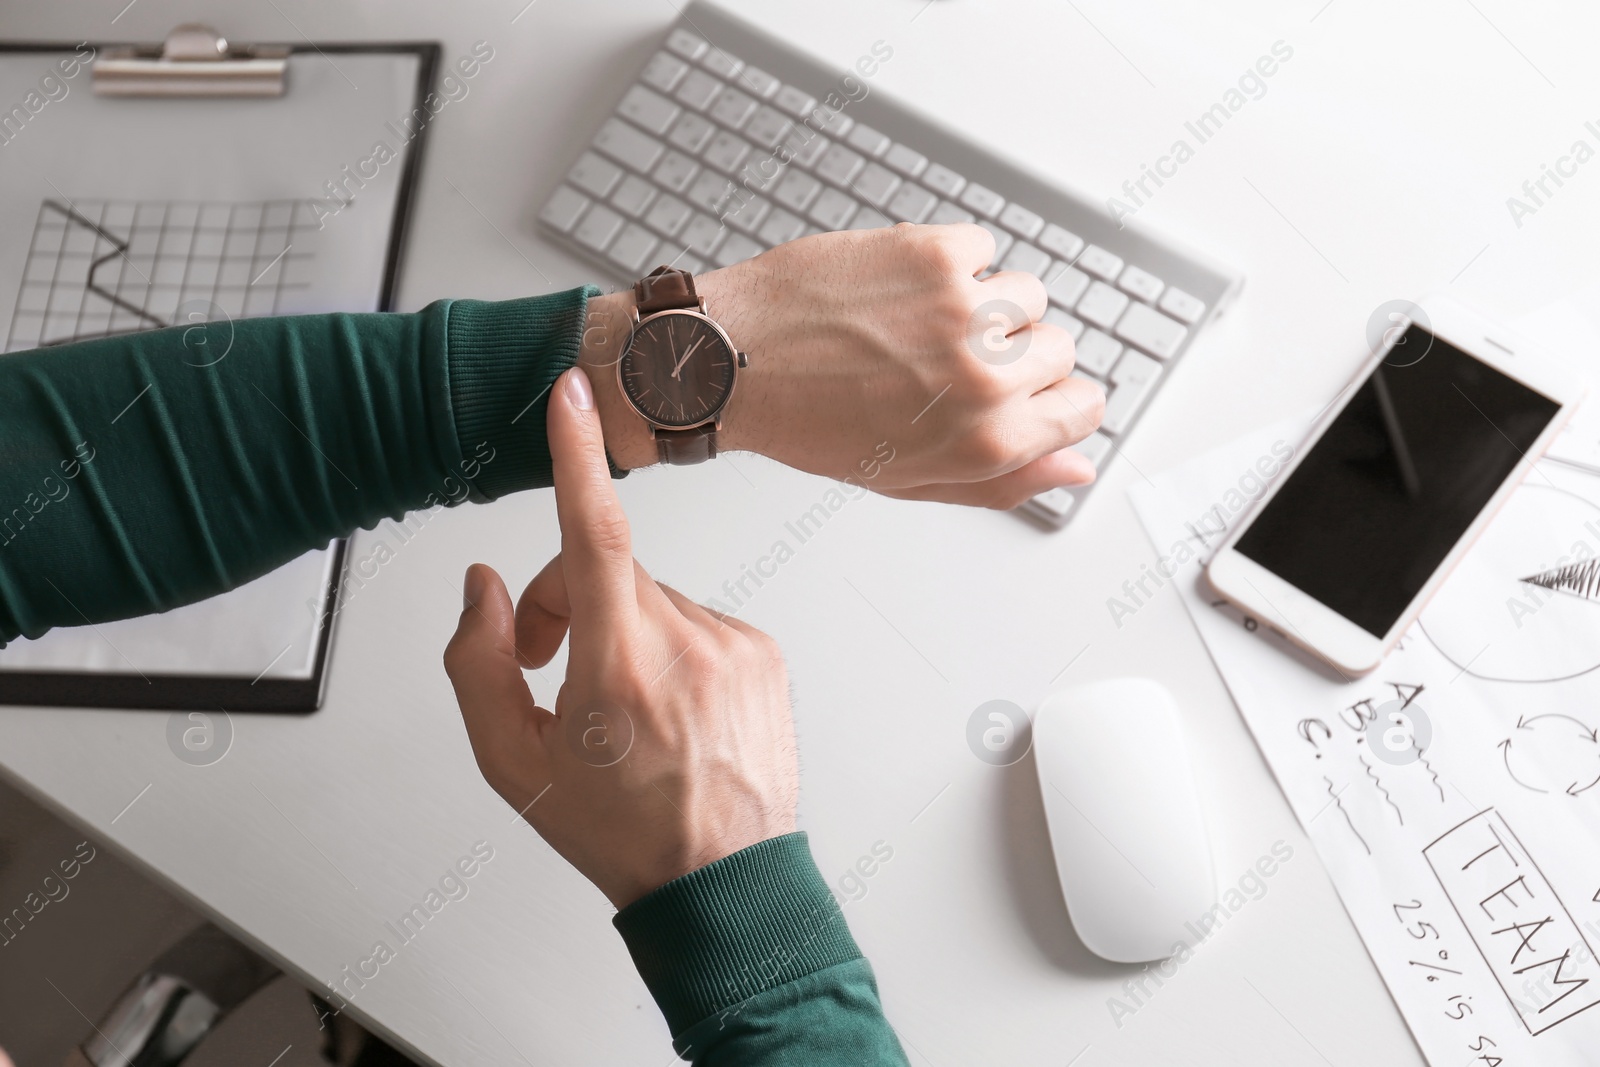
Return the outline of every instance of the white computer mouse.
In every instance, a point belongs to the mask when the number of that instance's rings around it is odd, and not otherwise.
[[[1217,901],[1213,863],[1175,702],[1165,687],[1146,679],[1123,677],[1053,692],[1039,706],[1031,733],[1047,822],[1063,894],[1073,923],[1084,945],[1110,961],[1133,963],[1167,958],[1195,939],[1184,924],[1198,924]]]

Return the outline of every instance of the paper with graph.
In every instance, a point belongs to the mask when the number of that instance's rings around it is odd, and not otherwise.
[[[6,353],[170,326],[202,326],[207,348],[188,347],[196,367],[226,359],[232,321],[263,315],[375,310],[393,279],[393,237],[409,145],[399,143],[393,160],[373,163],[375,141],[395,141],[393,130],[413,109],[419,66],[418,55],[380,52],[335,55],[309,50],[290,56],[286,95],[273,99],[113,99],[94,96],[87,68],[0,146],[0,332]],[[0,649],[0,671],[60,671],[305,679],[316,666],[320,612],[332,579],[332,551],[318,551],[227,595],[145,619],[63,629]],[[48,52],[0,54],[0,100],[21,99],[58,58]],[[119,426],[88,427],[90,449],[114,448]],[[48,536],[48,509],[25,530],[25,536]]]
[[[1381,668],[1366,678],[1347,679],[1214,597],[1201,577],[1202,562],[1247,510],[1239,502],[1263,491],[1255,463],[1278,443],[1298,447],[1308,426],[1302,420],[1254,435],[1132,489],[1133,502],[1160,558],[1186,557],[1173,581],[1279,784],[1316,847],[1379,970],[1434,1067],[1491,1067],[1499,1063],[1567,1067],[1592,1064],[1600,1042],[1600,660],[1600,601],[1525,579],[1600,558],[1600,477],[1549,461],[1540,463]]]

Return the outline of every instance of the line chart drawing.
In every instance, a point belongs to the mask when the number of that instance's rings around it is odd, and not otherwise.
[[[169,326],[194,318],[196,308],[209,321],[281,313],[283,302],[310,287],[309,263],[314,259],[316,227],[302,200],[236,202],[67,200],[63,198],[42,200],[26,251],[4,349],[13,352]]]

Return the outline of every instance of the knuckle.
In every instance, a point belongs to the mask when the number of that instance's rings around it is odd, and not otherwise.
[[[1010,437],[995,420],[987,420],[968,435],[964,443],[965,459],[972,468],[981,472],[991,471],[1007,465],[1012,453]]]
[[[589,544],[596,552],[606,555],[631,556],[631,539],[629,526],[625,517],[618,511],[609,511],[593,517],[589,522],[587,530]]]
[[[467,650],[467,642],[463,629],[458,628],[445,647],[442,658],[445,671],[448,677],[454,681],[461,672],[463,665],[463,660]]]

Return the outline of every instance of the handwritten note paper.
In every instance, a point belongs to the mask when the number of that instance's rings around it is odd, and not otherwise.
[[[1304,421],[1276,427],[1211,453],[1131,491],[1135,508],[1268,763],[1328,870],[1365,944],[1430,1063],[1437,1067],[1576,1067],[1600,1063],[1600,701],[1600,603],[1521,583],[1521,577],[1600,554],[1600,478],[1551,462],[1540,464],[1382,667],[1364,678],[1347,678],[1273,632],[1274,620],[1247,617],[1219,601],[1202,578],[1202,564],[1246,510],[1236,507],[1239,491],[1260,495],[1259,460],[1302,440]]]

